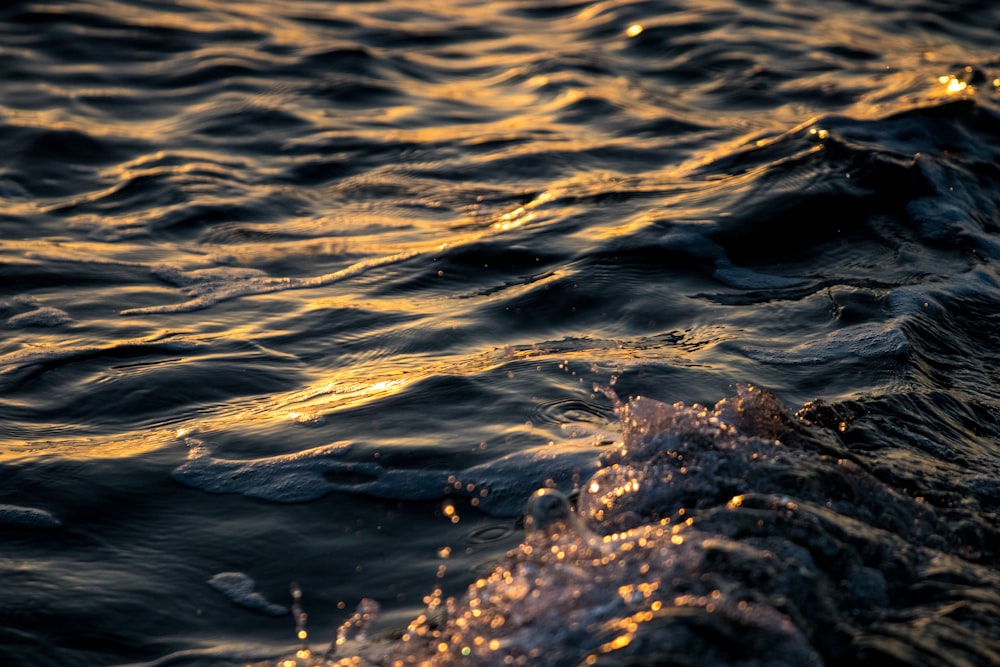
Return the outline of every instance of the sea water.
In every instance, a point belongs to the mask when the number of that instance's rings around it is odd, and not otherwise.
[[[1000,64],[995,51],[1000,12],[989,3],[715,0],[663,2],[106,2],[7,2],[0,11],[0,510],[0,659],[10,665],[474,664],[479,665],[991,665],[1000,662],[1000,389],[1000,215]]]

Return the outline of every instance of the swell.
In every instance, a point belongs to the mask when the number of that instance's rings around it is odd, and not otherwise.
[[[690,322],[730,321],[722,350],[736,367],[753,376],[787,364],[848,365],[855,359],[903,358],[869,374],[873,388],[885,385],[887,372],[901,383],[912,368],[941,377],[933,368],[947,338],[956,369],[991,337],[968,327],[963,310],[973,309],[988,321],[996,287],[993,272],[997,174],[990,162],[998,144],[998,121],[991,108],[967,101],[916,109],[873,121],[827,117],[698,167],[685,180],[627,179],[574,180],[532,196],[502,194],[478,204],[454,231],[441,233],[416,252],[350,259],[350,245],[313,250],[322,231],[253,222],[210,224],[198,243],[202,269],[147,262],[149,274],[160,283],[138,302],[117,311],[133,317],[178,314],[263,295],[326,292],[340,282],[371,298],[403,299],[398,314],[424,320],[431,328],[398,328],[382,344],[389,350],[431,350],[460,364],[471,343],[498,339],[514,344],[587,336],[618,339],[623,346],[662,352],[666,371],[680,361],[672,347],[649,343],[664,333],[690,328]],[[144,198],[147,184],[181,175],[174,191],[192,192],[199,178],[227,179],[221,165],[186,163],[180,155],[136,162],[134,181],[64,211],[71,215],[88,206],[106,214]],[[113,262],[105,276],[94,264],[70,262],[68,270],[93,285],[112,284]],[[296,276],[296,252],[324,259],[332,271]],[[800,319],[792,329],[750,313],[754,306]],[[460,333],[442,346],[439,332],[451,327],[452,309],[462,311]],[[299,337],[276,337],[258,333],[259,342],[288,349]],[[304,312],[293,310],[288,318],[274,317],[272,324],[300,322]],[[806,401],[812,389],[778,385]],[[247,192],[232,195],[248,211]],[[865,383],[853,379],[851,391],[864,391]],[[628,298],[607,298],[624,286]],[[128,271],[144,283],[139,264]],[[253,211],[258,220],[270,216],[265,208]],[[439,305],[429,309],[420,302],[429,298]],[[398,227],[374,228],[376,236]]]

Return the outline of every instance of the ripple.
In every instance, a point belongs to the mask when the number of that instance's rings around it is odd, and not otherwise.
[[[608,411],[606,406],[593,402],[576,399],[557,399],[552,401],[542,402],[537,404],[532,414],[532,421],[536,423],[545,423],[563,425],[579,424],[584,425],[600,425],[607,424],[611,415]]]
[[[491,525],[478,528],[469,534],[469,540],[475,544],[486,544],[501,541],[511,536],[515,531],[514,525],[507,523],[501,524]]]

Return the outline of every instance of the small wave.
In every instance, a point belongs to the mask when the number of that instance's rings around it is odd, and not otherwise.
[[[72,318],[62,309],[51,307],[40,307],[33,310],[12,316],[7,319],[7,325],[14,328],[33,327],[55,327],[66,323],[72,321]]]
[[[755,347],[745,347],[744,352],[753,359],[771,364],[785,364],[804,365],[821,364],[853,357],[871,360],[883,360],[906,357],[912,348],[902,329],[889,323],[865,323],[834,331],[819,340],[802,343],[780,350]]]
[[[290,454],[250,460],[229,460],[212,457],[204,443],[188,438],[189,460],[173,471],[174,479],[188,486],[214,493],[238,493],[275,502],[290,503],[311,501],[332,493],[351,493],[396,500],[438,500],[450,497],[467,499],[482,511],[495,516],[515,516],[520,513],[524,498],[534,487],[551,486],[570,491],[597,466],[597,450],[591,446],[567,447],[546,446],[512,454],[462,470],[446,470],[391,468],[373,462],[343,460],[352,452],[350,443],[337,443]]]
[[[172,338],[123,340],[104,345],[80,346],[46,346],[30,347],[0,355],[0,387],[10,385],[19,381],[24,374],[29,374],[38,368],[49,368],[79,360],[104,356],[134,355],[138,353],[181,352],[195,350],[203,347],[207,344],[201,340],[177,336]]]
[[[184,272],[168,265],[154,268],[156,274],[180,287],[192,298],[179,304],[133,308],[122,310],[121,315],[133,315],[189,312],[210,307],[220,302],[245,296],[264,294],[288,290],[316,288],[332,284],[361,274],[372,268],[404,261],[419,253],[405,252],[392,255],[362,260],[336,272],[305,278],[276,278],[267,276],[259,270],[221,268]]]

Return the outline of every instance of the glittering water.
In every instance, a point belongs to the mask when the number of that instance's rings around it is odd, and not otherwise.
[[[714,0],[668,2],[190,2],[11,2],[0,9],[0,396],[0,658],[13,665],[230,665],[362,660],[371,664],[988,665],[999,663],[1000,360],[998,10],[989,3]]]

